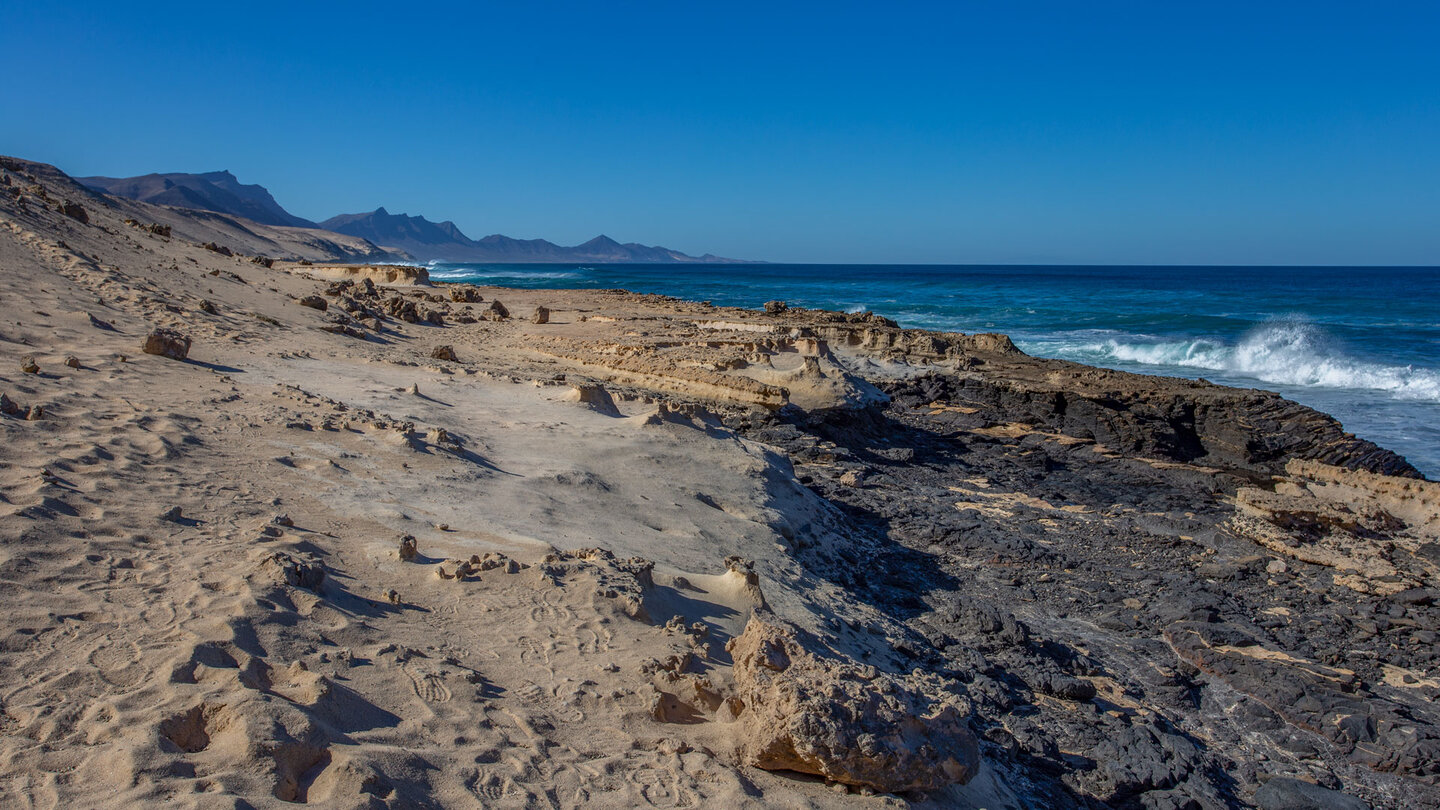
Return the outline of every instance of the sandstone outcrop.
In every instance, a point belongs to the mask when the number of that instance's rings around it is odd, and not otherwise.
[[[423,267],[404,265],[364,264],[321,264],[279,263],[275,266],[286,269],[295,269],[315,277],[342,280],[365,281],[392,286],[430,286],[429,271]]]
[[[947,692],[942,678],[916,672],[906,676],[889,675],[873,667],[815,653],[802,643],[795,630],[773,621],[753,616],[743,634],[729,641],[739,706],[736,721],[743,728],[741,752],[745,761],[760,768],[816,774],[837,782],[885,791],[929,790],[968,781],[980,767],[979,745],[967,726],[968,707],[959,696]]]

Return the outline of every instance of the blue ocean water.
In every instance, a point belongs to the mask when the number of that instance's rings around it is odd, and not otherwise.
[[[527,288],[622,288],[754,309],[775,298],[797,306],[880,313],[904,326],[970,332],[1006,332],[1027,353],[1143,373],[1207,379],[1224,384],[1272,390],[1337,417],[1349,430],[1403,455],[1430,478],[1440,477],[1440,268],[809,265],[559,265],[435,264],[432,278]]]

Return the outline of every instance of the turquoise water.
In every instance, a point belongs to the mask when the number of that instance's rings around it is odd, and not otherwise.
[[[906,326],[967,332],[1004,331],[1027,353],[1143,373],[1204,378],[1224,384],[1272,390],[1335,416],[1352,432],[1404,455],[1430,478],[1440,477],[1440,268],[1228,267],[1103,267],[851,265],[440,265],[431,267],[432,278],[528,288],[622,288],[754,309],[774,298],[799,306],[880,313]]]

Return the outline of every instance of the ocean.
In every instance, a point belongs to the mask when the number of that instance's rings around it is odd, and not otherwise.
[[[1337,417],[1351,432],[1403,455],[1430,478],[1440,478],[1440,268],[1316,267],[969,266],[748,264],[744,265],[567,265],[435,264],[430,268],[433,279],[528,288],[621,288],[753,309],[774,298],[799,306],[881,314],[907,327],[1008,334],[1026,353],[1141,373],[1205,379],[1222,384],[1271,390]]]

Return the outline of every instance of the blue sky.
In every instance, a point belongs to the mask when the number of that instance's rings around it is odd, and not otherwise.
[[[314,219],[379,207],[453,221],[474,238],[495,232],[573,244],[597,235],[746,258],[818,262],[1440,264],[1440,3],[984,2],[856,4],[697,3],[333,4],[117,4],[76,2],[10,4],[0,36],[0,152],[50,162],[75,175],[230,169],[243,181],[265,184],[290,211]]]

